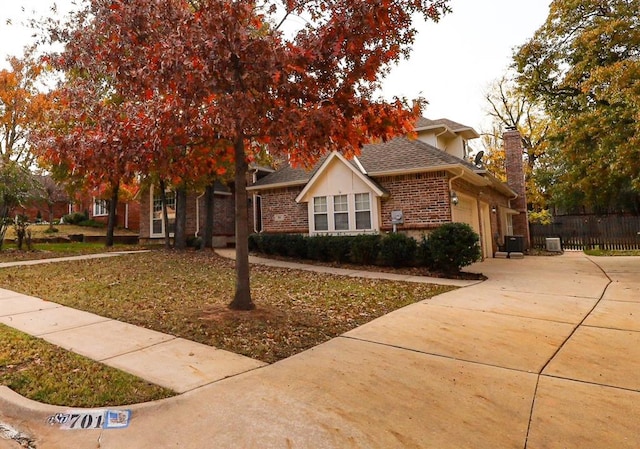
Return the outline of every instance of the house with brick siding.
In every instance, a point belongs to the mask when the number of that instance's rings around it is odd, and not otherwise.
[[[128,198],[122,195],[118,202],[116,210],[116,227],[133,231],[138,231],[140,228],[140,204],[136,197],[138,188],[136,188],[131,192],[132,196]],[[77,195],[72,208],[74,212],[78,212],[85,213],[92,220],[107,225],[109,212],[110,201],[106,199],[97,197],[85,192]]]
[[[69,194],[64,184],[56,181],[49,175],[36,175],[40,187],[32,193],[32,199],[22,206],[17,212],[27,217],[30,222],[61,220],[65,215],[77,212],[86,214],[88,218],[106,225],[108,220],[109,201],[94,196],[91,192],[83,190],[78,191],[74,194]],[[121,194],[116,213],[116,226],[120,228],[135,231],[139,231],[139,203],[135,197],[135,189],[131,192],[131,197],[127,198]]]
[[[310,170],[285,166],[257,180],[247,189],[252,197],[255,231],[269,233],[293,233],[311,235],[401,232],[418,238],[446,222],[466,222],[479,234],[484,257],[491,257],[505,242],[505,237],[520,231],[514,228],[514,217],[523,213],[526,227],[526,210],[513,208],[512,201],[525,195],[498,180],[482,167],[468,163],[468,141],[480,137],[472,128],[447,119],[433,120],[420,118],[416,125],[416,138],[400,137],[387,142],[365,145],[360,156],[348,160],[338,152],[334,152],[322,159]],[[519,167],[510,167],[523,175],[521,162]],[[520,146],[520,163],[522,158],[522,147]]]
[[[161,195],[157,185],[152,185],[142,189],[138,196],[140,201],[140,233],[139,240],[141,244],[162,242],[167,231],[172,238],[175,229],[176,209],[176,198],[175,191],[169,188],[166,192],[166,196],[168,215],[166,223],[163,217]],[[213,247],[227,247],[235,244],[235,202],[232,187],[217,182],[214,187],[213,212]],[[202,236],[205,226],[206,214],[205,195],[204,191],[188,191],[186,202],[186,236]],[[264,176],[274,171],[273,168],[251,165],[247,177],[247,184],[251,185]],[[253,198],[249,199],[247,206],[250,232],[255,231]]]

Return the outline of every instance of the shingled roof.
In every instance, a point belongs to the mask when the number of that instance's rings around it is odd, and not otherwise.
[[[399,137],[384,143],[365,145],[357,159],[367,175],[374,176],[389,173],[432,171],[441,168],[450,168],[454,166],[462,166],[478,173],[478,167],[438,149],[426,143],[404,137]],[[286,166],[277,171],[266,176],[254,184],[254,188],[267,186],[280,187],[306,184],[311,179],[315,172],[322,164],[324,158],[316,164],[312,170],[297,169],[290,166]],[[357,166],[356,161],[350,161]]]

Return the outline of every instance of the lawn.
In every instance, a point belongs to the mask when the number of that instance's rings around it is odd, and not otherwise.
[[[103,243],[86,243],[67,241],[55,241],[67,238],[71,235],[83,234],[87,236],[106,236],[106,229],[72,225],[55,225],[58,232],[50,234],[46,232],[48,225],[33,225],[28,228],[32,231],[32,238],[38,243],[33,243],[33,251],[26,251],[26,244],[23,244],[23,251],[18,251],[15,244],[9,241],[14,239],[14,228],[9,227],[0,257],[0,263],[16,261],[70,256],[103,252],[108,251],[124,251],[142,249],[136,245],[116,245],[108,250]],[[118,229],[114,235],[137,235],[136,233],[128,230]]]
[[[233,297],[235,281],[234,262],[220,257],[209,251],[192,251],[184,252],[157,250],[151,252],[110,258],[0,269],[0,287],[9,289],[108,317],[220,348],[271,363],[308,349],[400,307],[449,291],[452,287],[327,275],[296,270],[253,266],[251,274],[252,295],[257,306],[256,310],[248,312],[234,312],[226,307]],[[29,366],[35,363],[30,350],[16,350],[25,356],[16,358],[11,364]],[[56,363],[51,371],[63,370],[56,356],[43,358],[49,363]],[[70,363],[63,371],[92,371]],[[59,381],[53,378],[41,381],[45,386]],[[125,403],[136,402],[140,398],[132,396]],[[151,390],[146,396],[153,399],[157,393]],[[0,328],[0,338],[6,331]],[[49,402],[39,395],[38,400]],[[7,364],[0,359],[0,366]]]
[[[99,227],[81,226],[66,224],[55,225],[56,232],[48,233],[49,225],[43,224],[39,225],[31,225],[27,228],[31,233],[33,239],[50,239],[58,237],[67,237],[70,235],[82,234],[92,236],[106,236],[106,227]],[[137,232],[124,229],[116,229],[114,233],[116,235],[137,235]],[[9,239],[14,239],[15,237],[13,226],[10,226],[7,231],[6,238]]]
[[[611,250],[593,249],[588,250],[584,250],[585,254],[592,256],[640,256],[640,250]]]
[[[56,405],[75,407],[94,407],[117,406],[160,399],[176,395],[172,391],[149,383],[132,375],[93,361],[0,324],[0,385],[4,385],[24,396],[34,400]]]

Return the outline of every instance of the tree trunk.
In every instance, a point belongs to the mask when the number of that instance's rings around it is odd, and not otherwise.
[[[53,223],[54,217],[54,205],[53,203],[49,203],[48,206],[48,212],[49,216],[48,220],[49,224],[49,230],[53,230],[54,227]]]
[[[164,180],[160,179],[159,184],[160,194],[161,198],[163,219],[164,226],[165,242],[165,249],[171,249],[171,243],[169,229],[168,213],[167,209],[166,186]]]
[[[109,205],[109,212],[107,228],[106,243],[106,247],[112,247],[114,244],[114,232],[116,225],[116,217],[118,201],[119,191],[119,184],[115,184],[117,185],[112,186],[112,193]]]
[[[251,298],[250,285],[248,239],[248,221],[246,179],[246,175],[248,167],[245,157],[244,145],[244,141],[242,137],[238,137],[234,143],[235,155],[235,229],[236,251],[236,290],[234,300],[229,304],[229,308],[236,310],[251,310],[256,307]]]
[[[212,248],[213,246],[212,242],[214,229],[214,214],[215,198],[214,191],[215,181],[206,187],[204,199],[205,201],[205,220],[202,241],[202,248]]]
[[[3,200],[0,204],[0,251],[2,250],[7,229],[9,224],[7,219],[9,214],[9,209],[5,205]]]
[[[181,250],[185,250],[187,246],[186,226],[187,206],[187,191],[185,187],[176,188],[176,216],[174,240],[174,248]]]

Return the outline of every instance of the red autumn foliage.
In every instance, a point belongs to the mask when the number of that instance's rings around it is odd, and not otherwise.
[[[181,182],[223,171],[231,161],[235,164],[237,267],[236,298],[230,307],[242,309],[253,308],[249,287],[245,175],[248,162],[264,144],[273,156],[287,156],[292,163],[311,167],[326,152],[337,150],[348,156],[357,155],[363,145],[377,139],[385,140],[410,131],[421,106],[419,101],[410,106],[404,101],[385,102],[375,96],[382,78],[392,64],[408,54],[416,33],[413,23],[417,13],[435,21],[448,10],[447,0],[294,0],[278,1],[188,0],[89,0],[87,9],[74,17],[68,33],[54,33],[66,39],[66,50],[57,60],[61,67],[84,78],[101,79],[118,98],[118,104],[90,117],[91,130],[75,125],[68,130],[68,139],[86,158],[86,165],[74,165],[83,170],[104,166],[104,173],[134,170]],[[297,30],[283,32],[293,15],[303,18],[307,25]],[[89,90],[80,97],[94,94]]]

